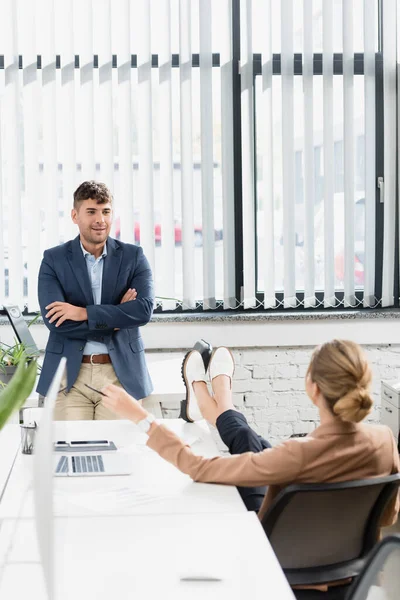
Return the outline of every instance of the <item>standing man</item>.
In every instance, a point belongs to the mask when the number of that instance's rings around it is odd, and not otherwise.
[[[74,202],[71,214],[73,222],[78,225],[80,235],[73,240],[45,251],[39,273],[38,288],[39,302],[43,319],[50,332],[44,361],[37,389],[39,394],[46,395],[62,355],[67,357],[67,379],[57,398],[55,412],[55,420],[83,420],[116,418],[102,405],[102,396],[85,386],[88,385],[99,390],[110,382],[121,386],[138,400],[148,396],[153,389],[146,364],[143,344],[139,328],[149,322],[153,311],[154,295],[151,269],[141,247],[121,242],[109,237],[112,220],[112,196],[105,184],[87,180],[74,191]]]

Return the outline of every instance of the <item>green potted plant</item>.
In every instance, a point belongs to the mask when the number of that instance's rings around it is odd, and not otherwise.
[[[37,360],[29,357],[23,352],[19,357],[18,365],[16,366],[15,371],[8,383],[0,391],[0,431],[14,411],[20,409],[24,404],[26,400],[29,396],[35,384],[37,372]]]
[[[34,359],[38,359],[39,353],[36,346],[29,347],[25,344],[14,339],[14,344],[10,345],[4,342],[0,342],[0,389],[6,386],[10,381],[22,359],[29,362]],[[36,321],[40,315],[39,312],[29,324],[28,327]],[[36,362],[37,370],[40,370],[40,366]]]
[[[0,388],[5,387],[10,381],[17,369],[20,362],[25,360],[29,362],[33,359],[36,359],[38,355],[37,351],[28,349],[23,343],[17,343],[11,346],[3,342],[0,342]]]

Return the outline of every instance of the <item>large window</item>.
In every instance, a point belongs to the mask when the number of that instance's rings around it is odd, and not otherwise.
[[[43,250],[78,235],[70,219],[73,190],[85,179],[103,180],[115,194],[115,216],[112,234],[121,240],[142,245],[153,269],[159,310],[194,310],[365,307],[395,304],[396,174],[396,55],[396,2],[372,0],[218,0],[176,0],[20,1],[6,0],[0,24],[0,274],[0,303],[14,302],[37,311],[37,275]],[[377,188],[378,176],[385,184]]]
[[[383,88],[380,84],[382,80],[382,55],[378,46],[379,19],[377,2],[306,2],[292,3],[283,1],[275,3],[253,2],[245,24],[252,42],[255,81],[254,94],[255,103],[256,193],[257,248],[256,262],[258,302],[271,307],[293,307],[377,306],[380,300],[372,283],[382,267],[374,258],[383,250],[376,247],[376,222],[367,220],[366,205],[373,218],[380,206],[375,182],[376,155],[382,155],[381,136],[376,135],[376,129],[382,127]],[[266,18],[273,24],[266,41],[263,30]],[[368,294],[364,294],[365,270],[369,271]],[[266,169],[264,162],[273,166]]]

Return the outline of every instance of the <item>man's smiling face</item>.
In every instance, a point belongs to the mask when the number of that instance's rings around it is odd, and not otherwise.
[[[78,225],[79,230],[82,243],[85,247],[85,241],[88,246],[104,244],[109,236],[112,222],[112,207],[111,203],[100,203],[90,198],[82,201],[77,209],[72,209],[71,216],[74,223]]]

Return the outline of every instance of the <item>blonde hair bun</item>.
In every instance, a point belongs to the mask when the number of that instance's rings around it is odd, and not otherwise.
[[[308,373],[312,382],[316,383],[321,393],[332,412],[345,421],[359,422],[367,416],[371,411],[373,403],[369,390],[372,378],[372,373],[365,355],[360,346],[352,341],[335,339],[317,348],[314,352],[309,366]]]
[[[357,387],[346,394],[335,403],[333,407],[333,412],[344,421],[355,422],[360,422],[372,411],[373,402],[369,392],[367,389]]]

